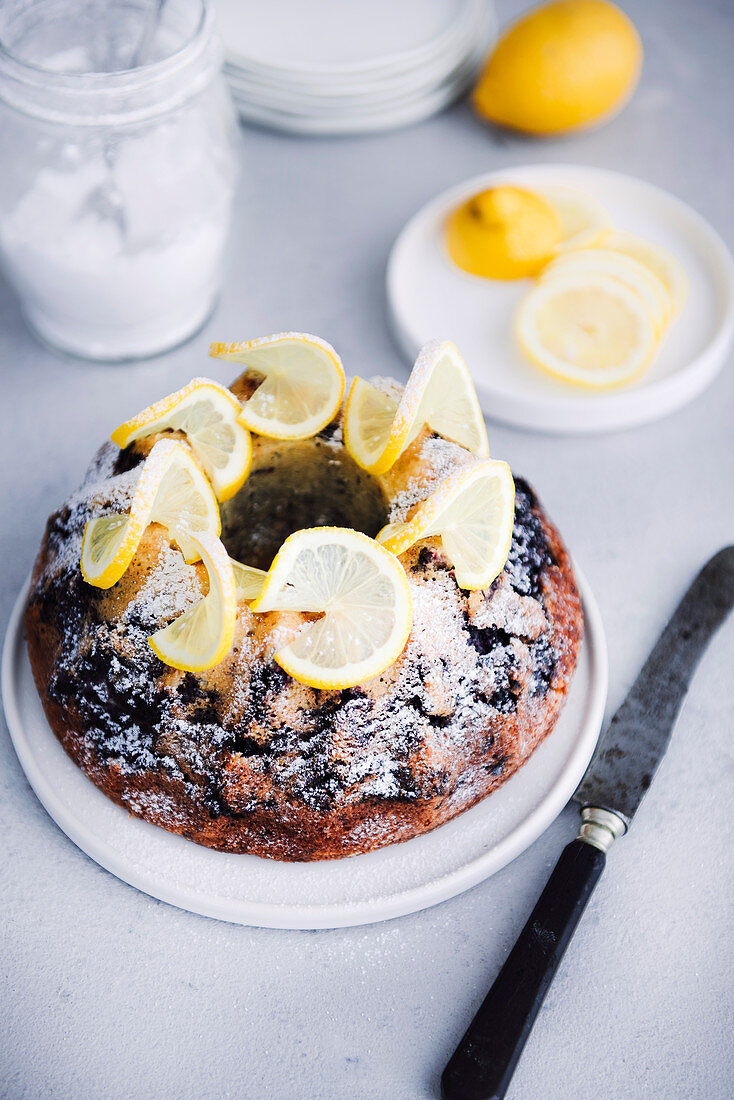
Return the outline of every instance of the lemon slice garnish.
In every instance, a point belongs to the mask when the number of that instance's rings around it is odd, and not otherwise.
[[[237,596],[238,600],[248,602],[254,600],[261,592],[267,572],[241,563],[234,559],[230,559],[233,570]]]
[[[278,439],[305,439],[318,433],[335,417],[343,397],[345,378],[341,361],[332,346],[317,337],[302,333],[282,333],[242,343],[225,344],[215,343],[210,345],[210,356],[243,363],[254,379],[261,379],[256,389],[242,404],[239,421],[245,427],[262,435]]]
[[[241,405],[231,392],[216,382],[206,379],[196,378],[183,388],[145,409],[130,420],[120,425],[112,434],[111,439],[123,449],[133,441],[160,431],[177,430],[183,432],[211,481],[218,500],[227,500],[239,490],[248,475],[252,459],[252,445],[249,433],[238,421]]]
[[[642,372],[650,364],[658,343],[655,320],[641,296],[618,280],[584,271],[570,271],[539,283],[521,303],[515,318],[516,334],[522,349],[539,367],[568,382],[595,388],[606,388],[626,383]]]
[[[304,627],[291,643],[274,653],[276,662],[297,681],[317,688],[340,689],[356,685],[377,675],[395,661],[404,648],[412,623],[412,605],[408,582],[399,560],[364,534],[347,528],[321,527],[298,531],[286,538],[271,567],[261,593],[252,605],[253,612],[296,611],[322,614],[320,618]]]
[[[584,193],[562,186],[544,186],[536,189],[551,204],[560,218],[563,236],[561,241],[555,251],[559,253],[572,249],[587,247],[597,243],[609,226],[608,214],[602,205]]]
[[[233,642],[237,609],[237,592],[232,562],[218,537],[202,530],[198,535],[190,534],[190,541],[195,545],[207,571],[209,585],[207,595],[167,626],[157,631],[148,640],[157,657],[171,667],[192,672],[200,671],[213,667],[225,657]]]
[[[110,588],[122,577],[135,554],[148,524],[156,521],[166,527],[189,563],[200,558],[198,544],[191,536],[204,532],[218,536],[222,530],[217,502],[210,484],[186,445],[175,440],[161,440],[155,444],[142,467],[129,514],[101,516],[89,521],[85,529],[81,555],[81,571],[87,582],[101,588]]]
[[[682,309],[688,294],[688,277],[680,262],[666,250],[645,240],[628,233],[617,231],[610,231],[603,236],[600,244],[601,248],[623,254],[636,260],[647,268],[660,280],[665,287],[673,306],[673,313],[678,314]]]
[[[399,403],[360,378],[355,378],[349,393],[345,412],[344,439],[347,451],[361,467],[376,475],[388,471],[425,425],[438,434],[464,447],[479,457],[488,457],[489,449],[485,424],[467,366],[453,343],[434,340],[425,345],[420,352]]]
[[[673,316],[673,302],[664,284],[650,269],[632,257],[613,250],[600,247],[572,250],[563,254],[544,269],[542,275],[543,280],[570,273],[579,274],[586,272],[610,277],[624,283],[641,297],[654,317],[657,331],[660,336]]]
[[[460,471],[448,478],[437,491],[421,504],[407,521],[386,526],[376,536],[378,542],[394,554],[401,554],[420,540],[438,536],[454,568],[457,582],[462,589],[486,588],[504,568],[510,549],[514,520],[514,483],[509,466],[505,462],[487,460]]]

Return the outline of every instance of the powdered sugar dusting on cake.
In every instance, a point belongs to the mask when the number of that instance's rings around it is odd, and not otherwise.
[[[404,388],[395,380],[389,377],[376,376],[369,379],[370,384],[376,389],[398,402],[402,395]]]
[[[548,629],[548,620],[541,603],[536,599],[519,595],[512,587],[507,573],[502,573],[490,593],[481,590],[471,593],[469,599],[468,618],[475,627],[482,629],[497,628],[526,639],[535,640]]]
[[[108,448],[104,446],[94,458],[80,489],[70,497],[60,511],[51,518],[48,529],[48,556],[45,566],[46,579],[79,568],[84,528],[89,520],[103,514],[129,512],[140,473],[139,468],[114,476]]]
[[[130,601],[121,616],[121,622],[125,624],[134,622],[155,631],[163,624],[179,616],[203,598],[204,593],[196,567],[186,563],[181,551],[164,542],[158,548],[145,582]]]
[[[389,516],[389,523],[403,522],[414,506],[426,500],[452,474],[459,469],[475,464],[478,460],[467,451],[453,443],[438,436],[428,435],[421,443],[417,458],[420,473],[410,477],[404,488],[397,492],[392,501]]]
[[[110,441],[106,441],[99,449],[93,458],[85,474],[81,488],[85,489],[89,486],[93,486],[109,479],[115,475],[115,464],[120,452],[118,447]]]

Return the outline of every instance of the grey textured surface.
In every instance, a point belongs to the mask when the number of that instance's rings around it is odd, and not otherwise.
[[[27,786],[3,726],[0,736],[2,919],[0,1091],[6,1098],[232,1098],[425,1100],[436,1096],[439,1073],[520,929],[578,816],[569,808],[529,851],[485,884],[432,910],[376,926],[317,934],[243,929],[184,913],[137,892],[94,865],[53,825]],[[0,287],[2,546],[0,622],[4,623],[36,550],[45,517],[78,481],[93,447],[126,415],[199,373],[228,376],[206,357],[207,343],[291,328],[319,332],[336,344],[350,371],[406,375],[385,327],[383,277],[387,252],[399,228],[421,203],[448,185],[486,169],[540,160],[583,163],[624,170],[661,185],[695,206],[734,245],[732,118],[734,14],[728,1],[643,0],[628,5],[642,33],[648,56],[640,90],[623,115],[598,132],[546,144],[497,135],[479,125],[465,105],[413,129],[373,138],[316,142],[242,130],[243,179],[225,289],[217,315],[189,345],[157,361],[114,369],[64,360],[40,348],[25,331],[10,291]],[[731,1040],[733,953],[731,932],[734,835],[731,799],[734,621],[729,620],[701,666],[662,767],[627,837],[618,843],[536,1025],[512,1087],[512,1098],[648,1097],[723,1100],[734,1093]],[[731,362],[712,388],[682,412],[643,429],[585,440],[544,437],[489,425],[493,449],[534,482],[597,593],[606,624],[611,657],[610,713],[622,699],[669,613],[703,560],[734,537],[734,373]],[[524,4],[499,3],[501,20]]]

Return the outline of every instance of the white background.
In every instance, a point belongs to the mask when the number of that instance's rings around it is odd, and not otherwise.
[[[181,912],[137,892],[94,865],[53,825],[27,786],[3,727],[0,736],[0,859],[3,914],[0,1095],[10,1098],[232,1098],[415,1100],[437,1097],[440,1072],[522,926],[562,847],[575,834],[577,814],[569,808],[530,850],[487,883],[432,910],[373,927],[298,934],[236,927]],[[38,546],[46,515],[75,487],[96,444],[124,417],[202,372],[227,381],[226,368],[205,356],[209,339],[236,340],[284,329],[311,330],[335,343],[349,372],[406,375],[385,325],[384,264],[392,241],[406,219],[434,193],[473,174],[517,163],[563,160],[636,173],[692,203],[734,245],[734,145],[731,122],[734,15],[727,1],[643,0],[627,4],[643,36],[647,57],[641,89],[623,115],[599,132],[547,143],[493,134],[464,105],[418,127],[373,138],[308,141],[243,128],[241,190],[221,305],[215,317],[189,345],[155,362],[107,368],[63,359],[39,347],[25,331],[11,292],[0,285],[2,552],[0,622],[4,623]],[[618,843],[539,1018],[512,1086],[513,1100],[567,1100],[590,1097],[723,1100],[734,1093],[732,1047],[732,738],[734,619],[711,648],[685,706],[670,750],[629,836]],[[711,389],[684,411],[649,427],[591,439],[544,437],[489,425],[492,450],[534,483],[590,580],[605,619],[611,651],[610,712],[619,704],[682,590],[709,554],[734,538],[734,375],[731,362]],[[498,4],[502,23],[522,4]]]

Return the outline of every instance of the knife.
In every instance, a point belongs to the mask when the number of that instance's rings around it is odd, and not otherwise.
[[[504,1096],[534,1022],[560,962],[605,865],[606,854],[614,841],[626,833],[665,753],[680,707],[708,642],[734,604],[734,545],[716,554],[699,573],[666,626],[631,689],[598,744],[587,771],[573,797],[581,808],[581,825],[577,837],[564,850],[529,919],[488,994],[447,1065],[441,1079],[443,1100],[499,1100]]]

